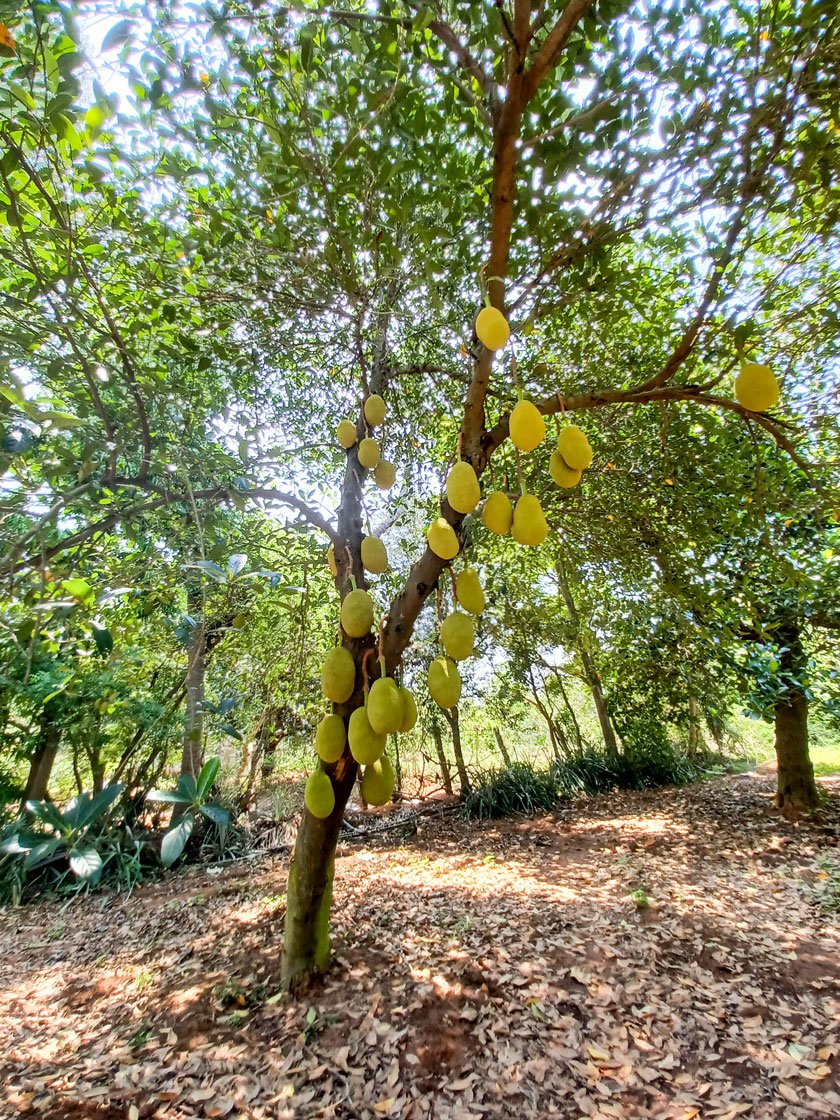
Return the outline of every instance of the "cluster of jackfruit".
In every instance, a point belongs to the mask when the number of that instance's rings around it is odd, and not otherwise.
[[[305,792],[305,803],[312,816],[327,818],[335,808],[334,790],[330,779],[319,765],[338,762],[348,745],[353,759],[364,768],[361,783],[362,795],[369,805],[384,805],[389,801],[394,789],[395,777],[393,768],[385,753],[388,734],[410,732],[417,722],[417,708],[413,694],[384,674],[372,684],[366,696],[364,705],[353,711],[347,724],[338,713],[327,714],[318,725],[315,742],[319,766],[308,779]],[[321,686],[323,694],[335,704],[345,704],[355,691],[356,667],[352,654],[342,646],[335,646],[327,655],[322,669]],[[360,620],[354,607],[352,623]],[[353,591],[345,598],[345,603],[359,591]],[[342,624],[346,629],[345,616],[342,612]]]
[[[364,434],[359,441],[357,426],[349,419],[345,418],[339,424],[336,431],[336,437],[340,445],[348,451],[357,445],[357,458],[361,467],[374,472],[374,481],[379,488],[386,491],[393,486],[395,479],[395,469],[394,464],[382,458],[380,445],[369,433],[384,423],[387,409],[384,399],[378,394],[371,394],[365,399],[363,408],[364,424]]]
[[[335,807],[334,789],[329,775],[322,768],[322,764],[337,764],[348,746],[353,759],[364,768],[361,784],[363,797],[369,805],[385,804],[393,793],[395,777],[393,768],[385,753],[387,734],[410,731],[417,721],[417,709],[413,695],[384,674],[370,686],[363,706],[355,710],[346,725],[342,716],[336,713],[327,714],[318,725],[314,741],[320,764],[307,781],[305,797],[306,806],[315,817],[329,817]],[[344,646],[335,646],[327,655],[322,669],[321,686],[324,696],[336,705],[346,704],[356,689],[356,665],[353,655]],[[376,484],[383,490],[390,489],[395,479],[395,466],[381,458],[379,444],[367,434],[356,444],[358,432],[351,420],[342,420],[336,432],[339,443],[348,451],[355,446],[359,465],[373,471]],[[353,588],[342,601],[340,612],[341,628],[349,638],[360,639],[368,636],[374,624],[374,603],[369,591],[356,587],[353,579]],[[366,572],[381,575],[389,569],[387,551],[382,539],[368,534],[361,541],[361,560]],[[382,425],[386,415],[386,404],[381,396],[373,394],[366,398],[363,408],[364,430],[369,431]],[[335,552],[332,544],[326,554],[332,576],[337,576]]]

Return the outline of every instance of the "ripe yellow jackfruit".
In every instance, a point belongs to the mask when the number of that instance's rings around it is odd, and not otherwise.
[[[385,460],[380,460],[375,469],[374,474],[374,480],[376,485],[379,489],[387,491],[393,486],[395,479],[395,465]]]
[[[380,449],[378,444],[374,439],[366,438],[359,443],[358,452],[357,452],[360,465],[366,469],[374,469],[380,461]]]
[[[573,488],[578,484],[583,473],[579,470],[574,470],[567,465],[558,449],[553,452],[550,458],[549,465],[550,475],[557,485],[563,488]]]
[[[445,560],[451,560],[458,554],[459,548],[457,537],[453,528],[445,519],[441,517],[432,522],[427,532],[428,545],[435,554]]]
[[[513,508],[510,500],[505,492],[494,492],[489,495],[484,504],[482,516],[485,526],[492,532],[501,536],[507,535],[510,530],[513,518]]]
[[[379,394],[373,394],[364,401],[364,415],[367,422],[372,428],[381,425],[385,419],[386,411],[386,405],[384,400]]]
[[[349,699],[354,690],[356,673],[355,664],[351,653],[340,645],[328,651],[321,673],[321,685],[322,691],[326,698],[336,703],[343,703]]]
[[[482,613],[485,608],[486,602],[484,592],[475,570],[467,568],[456,576],[456,597],[459,604],[471,614],[476,615]]]
[[[475,331],[480,342],[488,349],[494,351],[501,349],[508,340],[510,333],[510,328],[504,316],[497,308],[485,307],[479,313],[475,322]]]
[[[349,637],[360,638],[369,633],[373,624],[373,603],[369,594],[360,588],[348,593],[341,605],[340,619],[342,627]]]
[[[449,474],[446,483],[446,493],[448,502],[454,511],[464,514],[470,513],[476,506],[481,498],[479,483],[474,469],[468,462],[460,461],[454,465]]]
[[[519,498],[514,510],[512,530],[512,534],[515,540],[522,545],[531,546],[539,545],[545,538],[548,532],[548,527],[539,501],[535,495],[527,494]]]
[[[473,653],[475,638],[475,624],[470,616],[460,611],[455,611],[443,621],[440,631],[441,642],[448,656],[455,661],[464,660]]]
[[[336,434],[338,441],[343,448],[348,449],[354,446],[356,442],[356,426],[348,419],[343,419],[337,426]]]
[[[332,784],[329,777],[324,771],[317,769],[311,774],[306,783],[305,790],[305,802],[307,810],[315,817],[321,819],[329,817],[335,808],[335,796]]]
[[[775,406],[779,399],[779,386],[777,380],[770,367],[762,364],[746,363],[741,368],[735,380],[735,393],[737,401],[750,411],[763,412]]]
[[[448,709],[454,707],[458,702],[461,692],[461,679],[456,665],[450,658],[440,657],[431,662],[428,672],[428,687],[431,698],[441,707]]]
[[[335,555],[335,549],[334,544],[331,543],[327,550],[326,556],[328,567],[333,577],[337,576],[338,572]]]
[[[520,451],[527,452],[534,450],[545,438],[546,430],[544,418],[535,405],[527,400],[520,400],[510,414],[509,425],[511,440]]]
[[[398,730],[402,733],[406,733],[412,730],[417,721],[418,713],[415,699],[412,693],[406,688],[401,686],[398,690],[403,701],[404,709],[404,715],[403,720]]]
[[[379,537],[371,536],[365,536],[361,543],[361,557],[364,568],[374,574],[382,574],[388,570],[388,559],[386,547]]]
[[[557,448],[567,466],[574,470],[583,471],[589,467],[593,458],[593,451],[586,436],[580,428],[575,425],[567,425],[559,431]]]
[[[377,761],[383,753],[386,745],[386,736],[374,731],[369,721],[366,708],[362,707],[357,709],[351,714],[348,726],[348,737],[351,753],[356,762],[363,765],[369,765]]]
[[[398,731],[405,715],[403,699],[393,678],[385,677],[375,680],[369,691],[367,702],[367,714],[371,726],[375,732],[384,735]]]
[[[346,741],[346,728],[343,720],[339,715],[329,714],[322,719],[316,730],[316,750],[320,758],[326,763],[334,763],[342,756]]]
[[[365,767],[361,785],[361,793],[364,800],[368,805],[379,806],[387,804],[391,799],[395,786],[395,775],[393,767],[387,755],[383,755],[378,761]]]

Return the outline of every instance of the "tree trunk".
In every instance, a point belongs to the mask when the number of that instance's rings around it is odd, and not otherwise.
[[[201,770],[203,749],[203,708],[205,677],[205,630],[201,589],[196,586],[189,586],[187,598],[187,612],[192,618],[201,619],[192,630],[188,652],[188,659],[185,724],[181,765],[181,773],[197,778]]]
[[[458,773],[461,797],[468,795],[471,791],[471,786],[463,754],[460,733],[459,709],[456,704],[451,710],[443,709],[446,718],[451,730],[456,767]]]
[[[293,995],[305,991],[315,979],[327,970],[331,955],[330,930],[330,914],[332,901],[336,846],[345,808],[355,781],[358,766],[347,753],[331,768],[335,797],[335,808],[327,819],[314,818],[305,808],[290,863],[288,877],[282,979],[284,985]]]
[[[453,795],[453,790],[451,772],[445,752],[442,739],[440,725],[434,718],[431,724],[432,736],[435,744],[438,762],[445,791],[449,796]]]
[[[495,726],[494,731],[495,738],[506,767],[510,767],[512,762],[505,743],[499,728]]]
[[[562,558],[558,555],[556,563],[556,569],[561,592],[578,640],[577,645],[586,680],[592,695],[607,754],[614,757],[619,753],[617,740],[612,722],[610,718],[600,676],[588,647],[588,633],[584,633],[582,625],[566,575]]]
[[[701,752],[701,731],[697,701],[694,696],[689,696],[688,703],[688,742],[687,751],[689,759],[695,760]]]
[[[61,741],[61,729],[56,721],[58,713],[57,709],[52,703],[47,703],[42,710],[38,740],[31,760],[23,797],[23,804],[30,800],[39,801],[47,800],[48,794],[48,784]]]
[[[819,803],[819,796],[808,748],[808,702],[802,682],[806,661],[798,626],[792,624],[779,634],[779,641],[784,643],[780,658],[780,669],[788,686],[786,692],[775,705],[775,748],[777,760],[777,806],[794,812],[815,809]]]

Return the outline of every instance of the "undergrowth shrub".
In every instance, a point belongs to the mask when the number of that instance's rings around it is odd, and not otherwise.
[[[557,801],[606,793],[616,790],[638,790],[670,785],[681,785],[697,779],[706,772],[706,767],[669,748],[646,754],[629,753],[613,757],[591,748],[554,763],[547,772],[535,770],[529,763],[516,763],[501,769],[488,770],[479,774],[472,791],[464,800],[465,814],[476,820],[520,814],[529,815],[553,808]]]
[[[485,771],[479,775],[474,787],[464,802],[464,812],[473,819],[486,819],[519,814],[530,814],[551,809],[557,801],[557,790],[550,773],[536,771],[528,763],[515,763],[501,769]]]

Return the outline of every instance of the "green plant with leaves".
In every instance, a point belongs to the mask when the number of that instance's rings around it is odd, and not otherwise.
[[[220,758],[212,757],[204,763],[197,779],[190,774],[180,774],[176,790],[154,790],[147,794],[147,800],[153,803],[169,804],[174,807],[174,822],[161,841],[161,860],[165,867],[171,867],[182,854],[199,821],[203,817],[218,830],[220,845],[224,846],[224,837],[230,825],[230,814],[221,806],[209,800],[220,769]]]
[[[0,845],[0,850],[8,861],[18,865],[22,874],[14,878],[21,888],[25,880],[40,873],[47,873],[52,883],[58,883],[69,874],[80,883],[93,886],[99,882],[110,861],[117,857],[122,845],[118,827],[108,828],[111,811],[125,787],[114,783],[94,795],[84,792],[73,798],[62,811],[49,801],[27,801],[23,816],[9,826]]]

